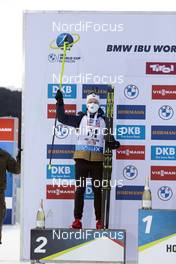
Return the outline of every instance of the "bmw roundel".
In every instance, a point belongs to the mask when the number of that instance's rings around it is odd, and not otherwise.
[[[159,111],[159,115],[161,119],[168,120],[172,118],[174,113],[174,112],[171,106],[167,105],[162,105],[164,106],[160,107]]]
[[[163,187],[159,188],[158,193],[159,200],[160,199],[164,201],[166,201],[170,200],[173,194],[172,189],[168,186],[161,186]]]
[[[69,128],[66,126],[62,124],[58,124],[55,128],[55,134],[57,138],[63,139],[67,137],[69,133]]]
[[[53,63],[57,61],[57,57],[56,54],[52,53],[51,52],[48,56],[48,61],[52,63]]]
[[[127,97],[129,99],[135,99],[139,94],[139,90],[137,86],[132,84],[128,85],[127,85],[124,90],[125,97]]]
[[[127,180],[132,180],[136,178],[138,175],[138,171],[136,167],[132,165],[127,165],[123,170],[123,174],[124,178],[129,179]]]

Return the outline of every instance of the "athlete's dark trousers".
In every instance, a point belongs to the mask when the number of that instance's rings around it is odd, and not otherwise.
[[[101,219],[101,191],[102,187],[103,167],[103,162],[99,161],[89,161],[82,159],[76,159],[75,162],[76,162],[75,167],[76,188],[75,194],[74,213],[74,217],[80,219],[82,218],[84,203],[84,195],[86,188],[86,179],[90,177],[92,182],[92,187],[94,195],[94,205],[96,220]]]

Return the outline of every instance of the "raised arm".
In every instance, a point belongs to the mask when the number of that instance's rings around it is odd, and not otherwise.
[[[76,128],[79,127],[80,122],[82,118],[83,114],[75,115],[73,115],[65,114],[64,105],[63,96],[61,91],[59,90],[58,90],[56,95],[55,98],[57,101],[56,108],[58,121],[66,125],[71,126]]]

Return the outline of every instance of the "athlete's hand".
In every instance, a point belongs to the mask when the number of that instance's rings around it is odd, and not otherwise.
[[[58,102],[60,99],[63,99],[63,95],[61,91],[58,89],[56,94],[55,98]]]

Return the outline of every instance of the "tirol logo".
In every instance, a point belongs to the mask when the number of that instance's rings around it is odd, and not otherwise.
[[[131,180],[135,179],[138,175],[138,171],[136,167],[132,165],[127,165],[123,170],[123,175],[125,179]]]
[[[176,73],[176,63],[172,62],[147,62],[146,65],[146,74],[160,74],[171,75],[175,75]]]
[[[52,51],[48,56],[48,60],[50,63],[59,62],[61,63],[63,60],[63,54],[64,46],[68,52],[80,39],[80,36],[76,33],[71,33],[73,34],[67,33],[61,33],[57,38],[51,41],[50,45],[50,49],[52,49]],[[71,63],[75,63],[76,61],[80,60],[81,57],[79,56],[66,56],[65,62]],[[61,50],[62,53],[61,54],[55,53],[60,50]]]
[[[144,160],[145,158],[145,146],[141,145],[123,145],[119,147],[116,151],[116,159],[123,160]]]
[[[164,201],[167,201],[171,199],[173,194],[172,189],[168,186],[161,186],[163,187],[159,188],[158,193],[159,200],[160,199]]]
[[[59,164],[60,165],[56,164],[52,164],[50,169],[49,165],[47,165],[47,179],[74,179],[75,177],[75,166],[73,165],[68,165],[70,164],[66,165],[64,164],[65,165]]]
[[[65,139],[69,134],[69,128],[61,123],[58,123],[54,129],[55,129],[55,134],[57,138],[61,139]]]
[[[142,199],[142,195],[144,190],[144,186],[139,186],[125,185],[127,186],[120,187],[116,186],[116,200],[140,200]]]
[[[49,199],[74,199],[75,193],[75,186],[73,185],[64,186],[63,184],[63,186],[59,186],[55,185],[56,186],[51,185],[47,185],[46,188],[46,198]]]
[[[93,92],[97,92],[95,93],[99,95],[101,99],[105,99],[107,98],[107,94],[108,90],[112,89],[111,85],[101,84],[83,84],[83,89],[82,98],[86,98],[88,94],[92,93]]]
[[[152,88],[152,99],[156,99],[171,100],[176,100],[176,85],[153,85]]]
[[[55,144],[54,146],[50,145],[47,145],[47,159],[50,159],[51,156],[51,154],[53,159],[73,159],[73,155],[75,150],[75,145],[57,145]]]
[[[63,97],[67,99],[67,98],[72,99],[72,98],[76,98],[76,93],[77,85],[75,84],[62,84],[62,88],[61,88],[63,96]],[[58,84],[48,84],[48,98],[54,99],[56,95],[58,89],[60,89],[60,85]]]
[[[152,146],[151,149],[151,159],[154,160],[176,160],[176,146]]]
[[[139,125],[117,125],[116,130],[117,128],[116,133],[116,138],[118,139],[122,139],[120,140],[124,139],[124,140],[128,139],[132,139],[141,140],[145,139],[145,126]]]
[[[124,94],[126,98],[130,99],[134,99],[139,95],[139,91],[138,87],[132,84],[128,85],[127,85],[124,90]]]
[[[56,116],[56,104],[48,104],[47,107],[47,117],[50,118],[55,118]],[[71,115],[75,115],[76,113],[76,104],[65,104],[64,107],[65,113]]]
[[[146,113],[146,106],[144,105],[117,105],[117,119],[143,119],[147,118],[145,117]]]
[[[164,106],[160,107],[159,112],[158,110],[159,116],[160,118],[164,120],[168,120],[172,118],[174,113],[173,108],[171,106],[167,105],[162,105]]]
[[[176,179],[176,166],[151,166],[151,180],[171,180],[175,181]]]
[[[151,139],[158,140],[176,140],[176,126],[152,126],[151,129]]]

